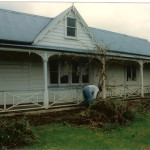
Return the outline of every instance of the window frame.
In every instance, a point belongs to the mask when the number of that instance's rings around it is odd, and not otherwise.
[[[137,69],[136,65],[135,65],[131,64],[133,65],[128,65],[126,68],[126,81],[129,82],[133,82],[137,81]]]
[[[65,60],[59,60],[59,70],[60,74],[59,72],[60,77],[59,75],[58,78],[60,80],[60,84],[63,85],[68,85],[70,82],[69,78],[70,76],[70,62],[69,60],[68,65]],[[66,83],[62,83],[61,80],[62,77],[61,77],[62,74],[60,73],[67,73],[68,78],[68,82]],[[69,69],[65,71],[63,69],[62,71],[63,64],[63,62],[65,66],[66,64],[65,68],[66,67],[65,69],[67,69],[67,64]]]
[[[53,61],[55,60],[51,60],[50,62],[49,60],[49,66],[48,64],[49,68],[49,81],[50,85],[57,85],[59,82],[59,61],[57,60],[54,61],[58,61],[56,62],[57,66],[56,69],[57,67],[56,71],[51,70],[51,65],[51,61]],[[57,73],[57,83],[54,83],[54,81],[52,82],[51,83],[52,79],[51,81],[52,77],[52,74],[55,73]]]
[[[91,70],[89,68],[86,67],[86,68],[83,66],[84,64],[81,64],[81,71],[82,71],[82,73],[81,73],[81,81],[83,84],[88,84],[89,83],[89,73],[91,72],[89,70]],[[87,76],[87,80],[88,80],[88,82],[83,82],[83,80],[85,80],[85,77]],[[85,72],[83,72],[83,71],[85,71],[85,69],[87,74],[84,74]],[[87,69],[87,70],[86,69]]]
[[[70,39],[75,39],[73,40],[77,39],[77,19],[74,17],[72,17],[68,16],[67,18],[66,16],[65,27],[65,38]],[[68,18],[75,19],[75,27],[69,26],[68,25]],[[75,31],[75,36],[70,36],[67,34],[68,30],[68,28],[74,29]]]
[[[90,78],[89,71],[91,69],[88,69],[88,74],[87,72],[88,76],[88,82],[86,83],[83,82],[82,78],[83,74],[83,70],[82,65],[82,64],[84,64],[79,62],[78,66],[79,68],[79,72],[78,70],[79,74],[79,82],[77,83],[73,83],[72,80],[73,80],[72,77],[73,79],[72,73],[73,75],[72,65],[73,67],[72,63],[73,65],[72,61],[69,61],[68,64],[68,69],[69,67],[68,74],[68,83],[61,83],[61,70],[62,72],[61,67],[61,62],[64,60],[57,60],[58,64],[58,77],[57,81],[59,82],[56,83],[52,83],[51,78],[51,71],[49,66],[49,70],[50,74],[49,79],[49,85],[52,86],[67,86],[78,85],[82,85],[90,83],[90,79],[89,76]],[[52,60],[50,61],[54,61],[56,60]],[[50,67],[50,64],[49,65]]]

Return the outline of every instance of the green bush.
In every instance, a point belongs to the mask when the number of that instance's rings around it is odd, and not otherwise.
[[[14,120],[10,121],[0,122],[0,149],[5,149],[14,147],[24,145],[31,144],[36,141],[36,136],[34,131],[32,130],[30,125],[29,122],[23,120],[19,121]]]
[[[133,107],[127,107],[125,113],[124,111],[123,117],[130,121],[134,121],[137,117],[138,113],[137,109]]]

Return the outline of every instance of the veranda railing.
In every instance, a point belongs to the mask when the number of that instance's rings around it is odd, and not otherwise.
[[[121,98],[126,99],[136,97],[141,97],[141,86],[139,85],[108,85],[106,86],[107,92],[107,97],[114,98]]]
[[[20,90],[16,91],[0,91],[0,112],[14,111],[23,110],[38,109],[43,107],[43,96],[44,90],[29,90],[31,91],[25,90]]]
[[[50,103],[49,107],[53,107],[59,105],[68,105],[70,102],[71,106],[73,104],[77,105],[81,103],[83,100],[82,92],[82,88],[56,88],[52,89],[49,89],[49,99]]]

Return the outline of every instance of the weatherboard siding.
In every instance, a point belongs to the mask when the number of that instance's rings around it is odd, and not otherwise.
[[[125,76],[124,71],[124,66],[119,64],[113,63],[114,64],[110,64],[110,65],[106,70],[107,78],[106,82],[108,85],[115,86],[124,84],[124,74]]]
[[[43,36],[41,40],[36,43],[37,45],[52,46],[62,47],[71,48],[90,50],[93,50],[95,48],[95,44],[93,42],[91,38],[87,32],[79,21],[77,21],[77,38],[75,39],[67,38],[65,35],[65,19],[64,19],[59,23],[49,32],[47,32],[47,34]],[[72,14],[70,15],[74,17],[74,15]]]
[[[44,87],[43,74],[43,70],[42,61],[41,61],[39,56],[31,55],[30,57],[28,53],[18,53],[14,52],[14,53],[9,52],[5,52],[5,54],[3,52],[3,56],[5,55],[5,57],[0,59],[0,91],[6,91],[25,90],[29,90],[38,88],[42,88]]]
[[[140,75],[139,65],[137,63],[136,76],[136,81],[127,81],[127,80],[126,63],[124,62],[125,63],[120,63],[120,64],[116,62],[111,64],[110,64],[108,68],[106,70],[106,87],[107,91],[106,92],[107,96],[115,96],[113,95],[119,96],[124,95],[124,92],[128,93],[129,91],[129,93],[133,90],[140,88],[141,84],[141,80]],[[144,70],[144,74],[149,74],[150,76],[150,71],[146,70]],[[144,80],[145,82],[146,78],[144,75]],[[150,85],[150,83],[148,80],[148,84]],[[126,87],[125,89],[123,88]]]
[[[33,89],[44,88],[44,76],[43,71],[44,73],[43,68],[43,62],[40,56],[39,56],[35,54],[31,54],[30,59],[31,57],[31,61],[30,66],[31,64],[30,73],[30,89]]]
[[[143,71],[144,69],[143,79],[144,77],[144,85],[150,85],[150,69],[149,64],[144,64]]]
[[[5,53],[1,53],[0,68],[0,91],[18,90],[25,89],[29,89],[29,69],[28,58],[27,54],[22,53],[18,54],[19,53],[3,52]]]

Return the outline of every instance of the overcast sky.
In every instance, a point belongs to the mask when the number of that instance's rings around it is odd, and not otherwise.
[[[74,5],[87,24],[88,26],[93,27],[124,34],[133,36],[146,39],[150,42],[150,3],[97,3],[83,3],[79,2],[81,3],[74,3]],[[2,2],[1,0],[0,4],[0,8],[11,10],[28,13],[44,16],[50,17],[54,17],[72,5],[72,3],[66,3],[68,2],[63,3],[41,2]]]

